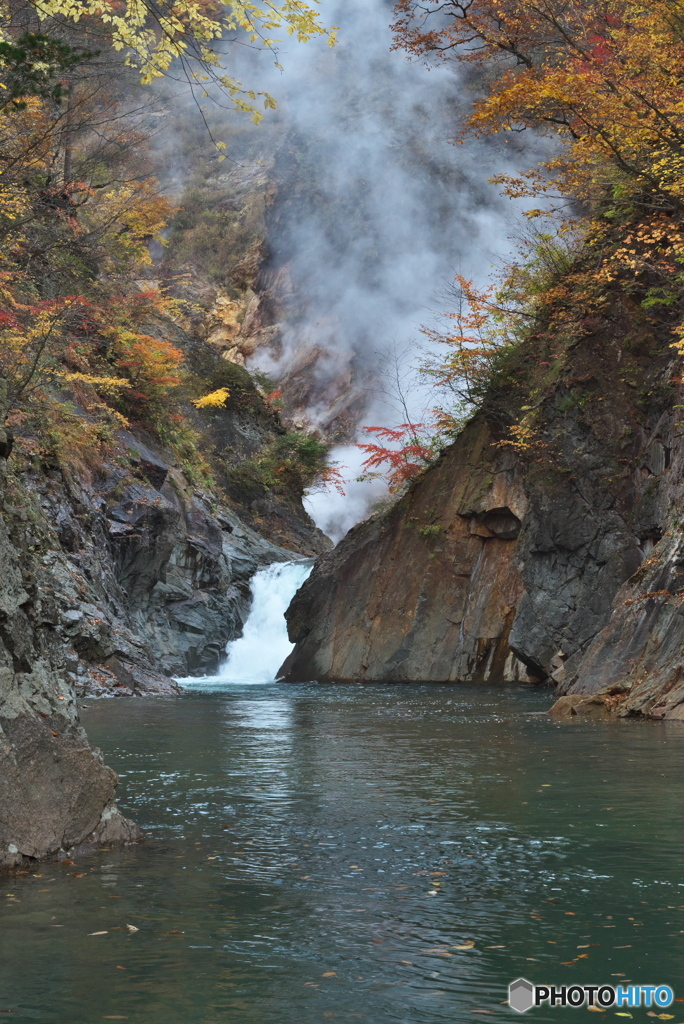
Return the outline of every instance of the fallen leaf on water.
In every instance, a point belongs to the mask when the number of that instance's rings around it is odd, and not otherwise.
[[[336,972],[325,972],[321,975],[324,977],[327,977],[336,976]]]
[[[619,946],[615,946],[612,948],[617,949],[632,948],[631,944],[627,945]]]
[[[565,912],[563,913],[567,916],[576,916],[575,912]]]
[[[594,1012],[606,1012],[605,1008],[598,1007],[598,1006],[591,1005],[587,1007],[588,1010]]]
[[[104,930],[106,931],[97,931],[92,933],[88,933],[89,936],[96,936],[108,934],[108,931]]]
[[[503,949],[507,947],[504,945],[493,945],[495,946],[483,947],[486,949]]]
[[[625,1012],[616,1012],[615,1014],[616,1016],[627,1017],[631,1018],[634,1016],[632,1014]]]
[[[127,968],[123,966],[119,965],[117,965],[117,969],[123,970],[127,970]]]
[[[582,954],[578,955],[577,959],[588,958],[589,956],[589,954]]]
[[[139,931],[139,928],[130,924],[127,924],[126,927],[130,933],[134,933]]]
[[[570,960],[572,961],[562,962],[561,961],[561,965],[573,965],[578,961],[574,960]]]
[[[79,873],[71,873],[71,876],[75,878],[79,878],[84,877],[89,873],[87,872],[83,872]]]
[[[65,859],[60,862],[64,866],[73,866],[76,862],[71,859]]]
[[[184,932],[180,930],[172,930],[166,933],[168,935],[177,935],[184,934]]]
[[[414,966],[413,962],[403,960],[399,962],[406,965]]]
[[[465,950],[474,948],[475,944],[474,940],[469,940],[467,943],[460,945],[453,946],[452,948],[458,950]]]
[[[590,944],[585,944],[581,945],[579,945],[575,948],[582,949],[589,948]]]
[[[320,987],[319,985],[311,982],[307,982],[303,984],[305,984],[305,987]]]
[[[657,1015],[658,1019],[665,1020],[669,1020],[674,1018],[674,1015],[661,1013]]]
[[[104,1019],[115,1020],[125,1020],[130,1019],[126,1016],[112,1015],[106,1015],[102,1018]]]

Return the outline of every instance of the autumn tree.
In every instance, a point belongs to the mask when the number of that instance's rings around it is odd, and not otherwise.
[[[528,215],[565,211],[557,235],[507,269],[503,283],[486,297],[464,289],[467,309],[453,316],[458,330],[450,333],[451,354],[436,370],[468,387],[474,371],[487,370],[487,349],[503,326],[515,343],[530,333],[567,342],[581,332],[595,330],[613,296],[628,293],[652,324],[661,322],[675,334],[675,346],[684,352],[684,5],[680,0],[452,0],[401,0],[395,5],[395,45],[429,61],[455,61],[473,69],[478,91],[469,119],[458,129],[461,141],[469,132],[481,135],[530,131],[553,140],[544,157],[528,171],[494,178],[510,196],[545,201]]]
[[[455,59],[478,68],[486,76],[485,94],[476,102],[466,129],[480,133],[515,132],[530,128],[559,139],[564,146],[527,175],[500,179],[512,195],[535,195],[549,189],[587,201],[627,199],[644,210],[684,210],[684,5],[678,0],[591,0],[426,0],[400,0],[396,7],[396,43],[414,55],[431,56],[439,60]]]
[[[312,5],[304,0],[280,0],[266,3],[238,0],[217,4],[210,0],[174,0],[161,4],[148,0],[121,3],[117,0],[29,0],[24,4],[7,4],[0,13],[0,28],[11,37],[14,24],[25,25],[28,15],[36,17],[39,31],[52,36],[69,28],[77,34],[96,25],[102,27],[114,51],[120,55],[122,63],[135,69],[144,85],[170,73],[177,74],[192,87],[216,86],[229,97],[233,105],[258,121],[262,116],[260,107],[273,107],[275,102],[269,94],[245,88],[225,67],[225,42],[237,38],[272,51],[276,60],[279,43],[285,35],[303,43],[315,37],[326,37],[331,46],[335,41],[335,31],[322,24],[315,0]]]

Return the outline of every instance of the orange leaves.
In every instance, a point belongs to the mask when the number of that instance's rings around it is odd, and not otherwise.
[[[405,423],[396,428],[376,427],[364,427],[364,431],[397,447],[375,444],[360,444],[356,445],[368,456],[362,465],[367,474],[380,469],[388,479],[391,491],[399,490],[406,482],[415,476],[431,462],[435,454],[423,431],[425,425]]]
[[[502,74],[491,77],[490,93],[477,102],[469,126],[483,133],[529,127],[565,139],[567,150],[543,165],[552,173],[529,181],[517,179],[523,194],[534,195],[550,186],[591,200],[604,187],[627,181],[635,191],[644,192],[678,208],[684,203],[682,164],[684,157],[684,5],[678,0],[608,0],[599,6],[582,0],[551,0],[541,6],[533,0],[476,0],[464,5],[455,0],[421,2],[400,0],[395,27],[397,43],[414,53],[447,56],[492,67],[505,58],[507,65]]]
[[[318,479],[319,484],[325,489],[335,489],[342,497],[346,494],[344,477],[340,468],[336,465],[327,465],[320,473]]]
[[[451,392],[461,401],[470,404],[476,402],[491,376],[493,362],[500,352],[513,341],[508,313],[515,311],[502,306],[503,294],[491,288],[478,292],[472,282],[460,275],[456,275],[455,310],[443,316],[444,326],[440,329],[423,327],[423,333],[433,342],[437,342],[448,347],[445,357],[436,356],[427,360],[422,367],[423,374],[432,380],[437,388]],[[437,413],[437,418],[442,420],[441,430],[448,434],[452,428],[447,422],[448,415]]]
[[[4,296],[6,304],[4,309],[0,311],[0,324],[3,330],[3,341],[0,347],[0,372],[8,380],[11,399],[14,402],[28,391],[32,391],[55,375],[58,368],[59,355],[66,345],[71,333],[78,330],[83,316],[91,305],[83,296],[72,296],[30,304],[17,302],[8,291]]]
[[[177,386],[181,380],[174,372],[181,366],[185,359],[184,353],[170,343],[149,335],[140,334],[127,330],[118,330],[116,334],[117,347],[125,358],[117,360],[117,365],[127,370],[137,397],[148,399],[158,396],[160,390]]]

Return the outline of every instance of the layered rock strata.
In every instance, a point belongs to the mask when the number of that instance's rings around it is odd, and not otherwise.
[[[229,641],[240,635],[250,602],[249,581],[260,566],[297,557],[297,553],[275,545],[244,525],[234,510],[188,483],[184,473],[131,435],[120,434],[121,459],[104,463],[96,477],[37,471],[10,477],[14,520],[22,525],[26,537],[15,542],[33,550],[33,569],[43,596],[53,602],[56,632],[63,646],[67,678],[79,696],[179,693],[174,678],[214,671]]]

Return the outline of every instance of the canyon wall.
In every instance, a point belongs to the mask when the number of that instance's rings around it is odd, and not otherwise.
[[[622,302],[599,324],[572,339],[533,336],[505,359],[493,379],[483,405],[438,462],[422,474],[391,509],[354,528],[335,551],[322,557],[287,612],[290,636],[297,646],[282,669],[287,680],[504,682],[525,680],[556,685],[561,694],[608,692],[622,711],[676,716],[684,700],[681,649],[682,542],[679,507],[684,466],[677,408],[681,400],[668,333],[648,324],[636,310]]]
[[[39,576],[40,562],[26,541],[25,518],[7,500],[7,458],[11,449],[11,436],[0,426],[0,613],[0,866],[17,866],[29,858],[43,857],[81,845],[135,840],[139,830],[119,814],[115,801],[116,774],[104,764],[98,750],[92,749],[78,723],[74,690],[67,683],[65,644],[59,631],[60,611],[57,599]],[[0,380],[0,425],[7,414],[5,383]]]
[[[77,699],[86,696],[175,695],[180,691],[173,677],[206,673],[216,667],[228,641],[240,635],[250,605],[249,580],[260,566],[323,550],[327,543],[294,503],[288,519],[275,513],[272,532],[291,546],[286,549],[244,524],[235,506],[192,483],[171,455],[124,430],[117,433],[116,446],[97,467],[59,467],[25,459],[29,437],[21,437],[24,455],[12,455],[13,440],[9,429],[0,427],[0,737],[0,867],[12,867],[79,848],[137,840],[138,828],[119,813],[115,798],[117,777],[88,742],[78,722]],[[221,411],[212,429],[228,432],[249,427],[248,417]],[[0,379],[0,425],[7,417],[5,382]]]

